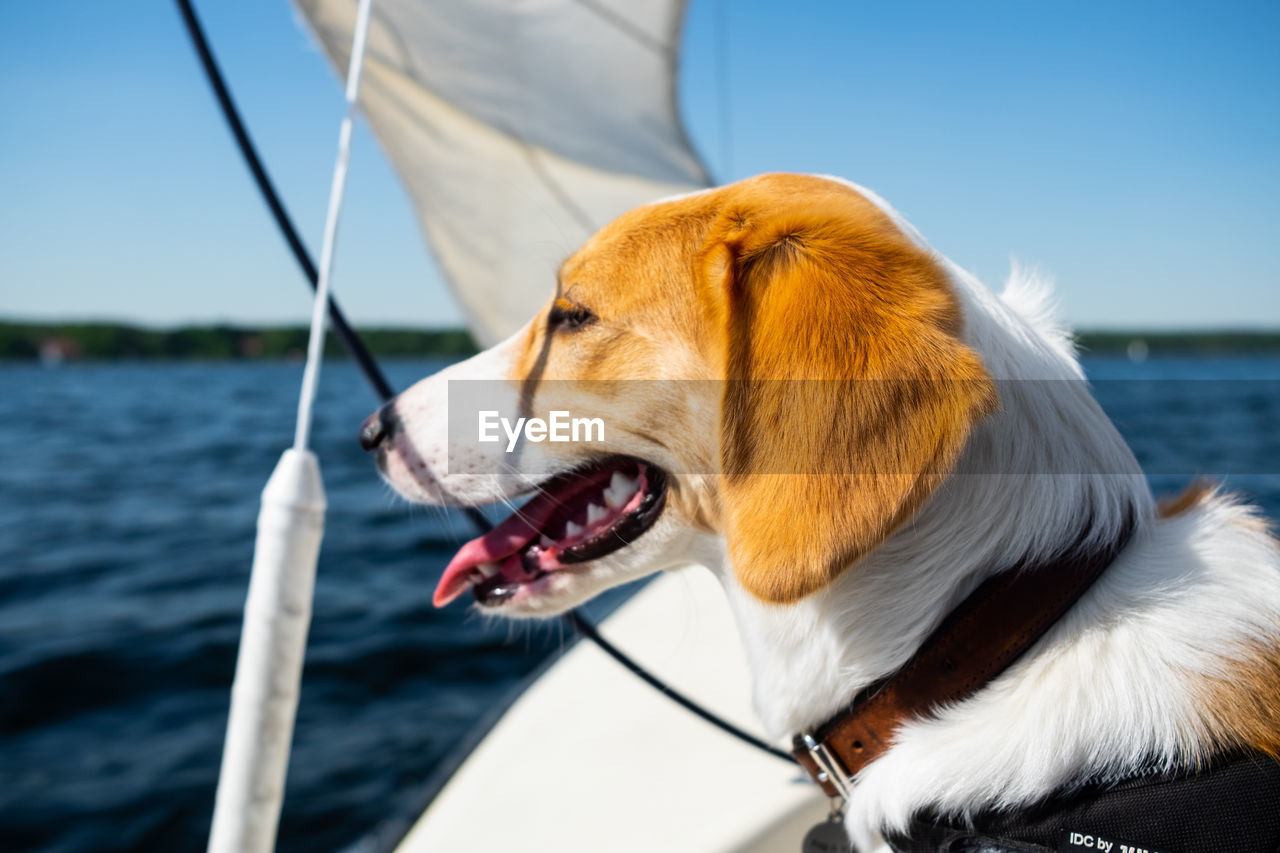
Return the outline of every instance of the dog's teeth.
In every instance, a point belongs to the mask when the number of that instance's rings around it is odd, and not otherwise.
[[[551,538],[544,534],[540,536],[539,544],[543,548],[549,548],[553,546],[554,542]]]
[[[623,505],[625,501],[621,499],[618,493],[611,486],[603,491],[603,498],[606,505],[612,509],[616,509]]]
[[[584,529],[573,521],[568,521],[565,526],[565,534],[566,538],[572,538],[581,534]]]
[[[620,500],[630,499],[628,498],[638,490],[638,479],[625,475],[621,472],[615,471],[611,477],[610,488]]]
[[[607,514],[606,510],[593,503],[588,505],[586,521],[588,525],[594,524],[599,521],[605,518]]]
[[[499,573],[500,568],[496,563],[486,562],[478,565],[477,567],[481,575],[486,579],[491,578]]]

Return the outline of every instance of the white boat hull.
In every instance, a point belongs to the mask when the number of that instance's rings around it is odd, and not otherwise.
[[[807,829],[826,816],[827,802],[797,768],[729,736],[676,705],[585,641],[576,645],[520,697],[451,778],[402,842],[401,853],[428,851],[556,850],[562,853],[655,853],[698,853],[797,850]],[[707,570],[693,567],[656,579],[612,615],[601,628],[603,634],[681,692],[749,731],[759,730],[752,711],[746,660],[722,590]]]

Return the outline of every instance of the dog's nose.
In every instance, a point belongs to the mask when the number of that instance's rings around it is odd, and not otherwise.
[[[364,421],[359,432],[359,441],[362,448],[367,451],[377,448],[381,443],[394,435],[397,419],[395,414],[393,401],[381,407]]]

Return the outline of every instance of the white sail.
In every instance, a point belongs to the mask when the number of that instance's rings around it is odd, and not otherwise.
[[[668,0],[376,0],[370,28],[360,102],[362,110],[413,199],[425,237],[482,346],[501,339],[517,328],[551,295],[557,265],[592,232],[625,210],[653,199],[707,185],[707,173],[689,143],[678,114],[675,96],[680,27],[684,2]],[[294,0],[336,68],[346,68],[357,0]]]

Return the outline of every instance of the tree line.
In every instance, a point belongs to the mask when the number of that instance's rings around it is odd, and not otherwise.
[[[58,360],[279,360],[304,356],[309,332],[306,327],[244,327],[232,325],[190,326],[171,329],[156,329],[117,323],[40,323],[0,322],[0,360]],[[1144,356],[1280,353],[1280,331],[1200,330],[1194,331],[1107,330],[1079,332],[1076,339],[1083,353],[1101,355],[1133,353],[1136,346]],[[476,352],[476,345],[465,329],[361,328],[360,334],[371,351],[379,357],[462,357]],[[346,354],[331,333],[325,349],[328,357],[342,357]]]
[[[309,333],[307,327],[244,327],[229,325],[193,326],[162,330],[123,324],[107,323],[48,324],[0,322],[0,359],[23,360],[55,358],[69,360],[277,360],[304,357]],[[359,330],[361,337],[373,353],[381,357],[464,356],[477,351],[471,335],[464,329],[414,329],[372,328]],[[339,342],[331,333],[326,342],[327,357],[346,356]]]

